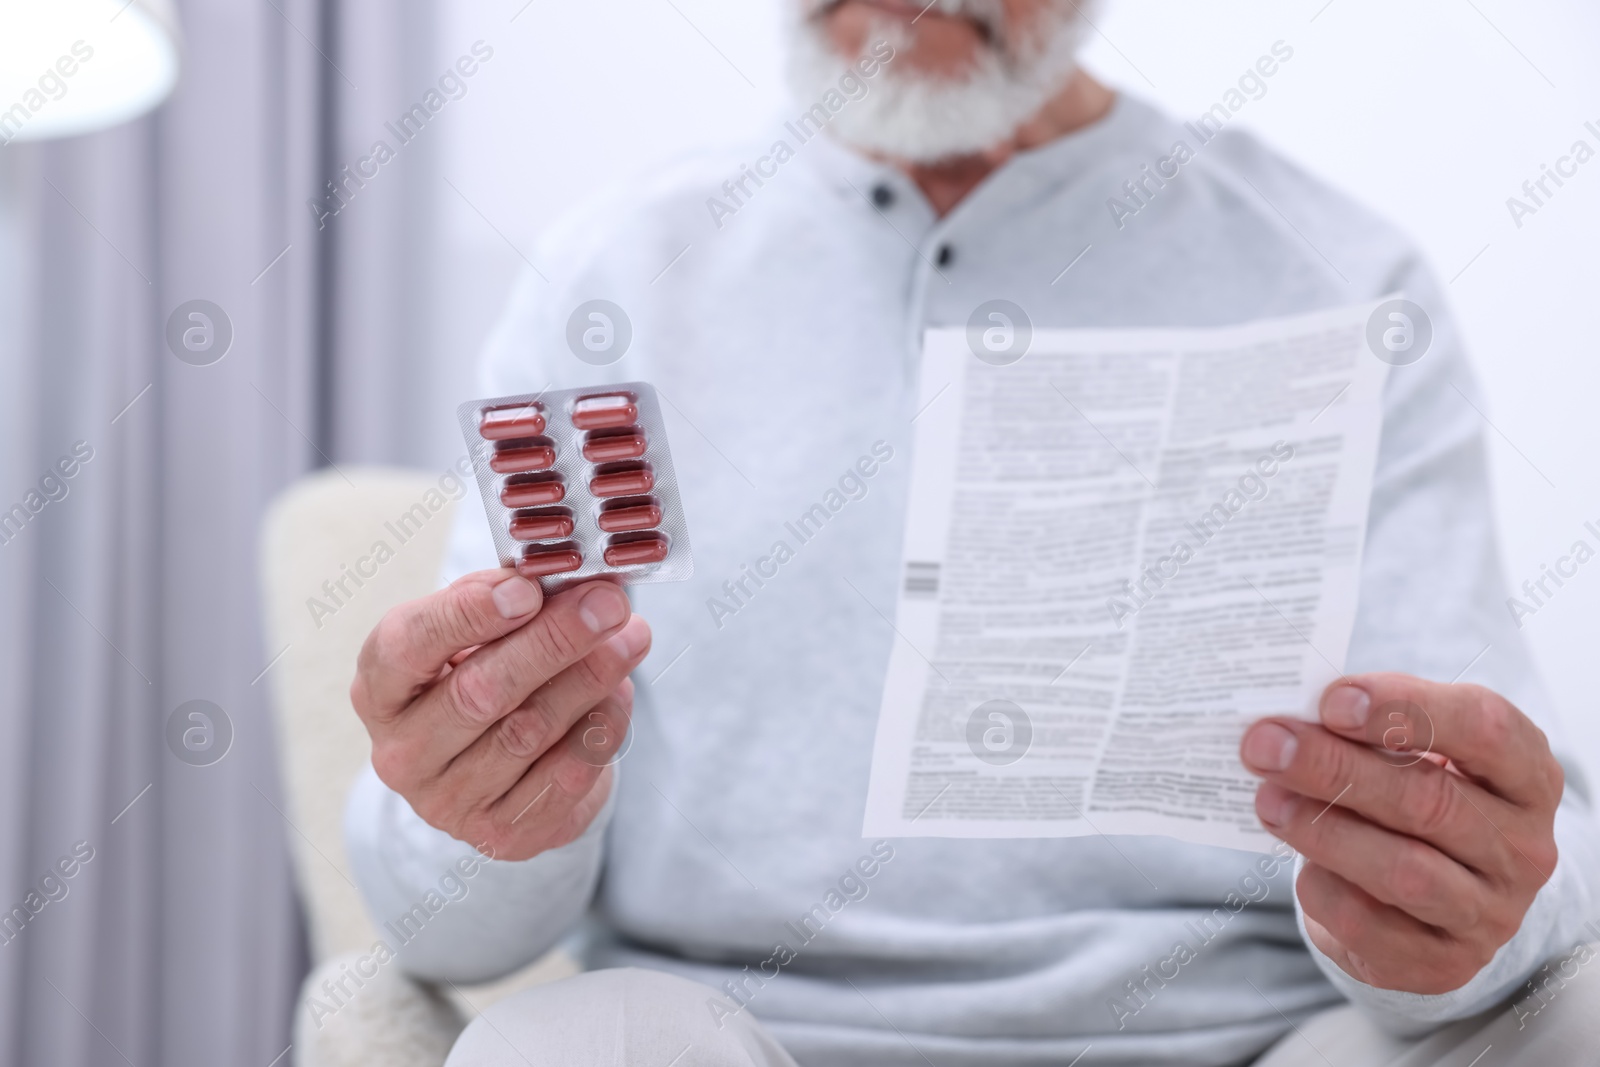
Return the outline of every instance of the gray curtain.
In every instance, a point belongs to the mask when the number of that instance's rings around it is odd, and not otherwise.
[[[404,458],[402,432],[388,416],[408,403],[398,392],[422,310],[408,269],[431,230],[417,194],[426,158],[404,159],[320,228],[307,203],[370,143],[370,121],[415,94],[430,14],[425,3],[366,0],[195,0],[181,5],[185,72],[176,95],[151,117],[75,140],[0,148],[0,1065],[268,1066],[288,1047],[290,1010],[307,958],[289,868],[267,693],[275,650],[262,647],[256,593],[256,531],[266,501],[298,475],[321,463]],[[169,345],[168,317],[195,299],[216,305],[209,351]],[[199,699],[223,713],[168,729],[176,708]],[[226,322],[232,346],[213,357]]]

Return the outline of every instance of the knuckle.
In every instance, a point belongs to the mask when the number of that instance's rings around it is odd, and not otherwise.
[[[454,709],[465,727],[481,729],[498,719],[504,710],[506,688],[500,675],[485,660],[472,660],[449,674]]]
[[[1366,926],[1349,908],[1329,908],[1325,914],[1318,917],[1318,921],[1341,943],[1347,946],[1359,941]]]
[[[1296,895],[1307,915],[1311,916],[1331,934],[1342,942],[1346,942],[1360,930],[1361,923],[1352,913],[1347,898],[1341,902],[1341,894],[1336,893],[1319,867],[1307,866],[1296,879]]]
[[[374,741],[371,753],[371,764],[376,775],[384,785],[404,797],[415,782],[412,759],[400,744],[388,741]]]
[[[1301,732],[1301,750],[1304,754],[1304,772],[1314,787],[1340,789],[1354,781],[1354,746],[1320,728]]]
[[[1402,840],[1391,858],[1386,875],[1386,880],[1397,902],[1403,905],[1432,904],[1438,902],[1443,896],[1442,880],[1431,848],[1418,842]]]
[[[1537,878],[1537,886],[1542,887],[1552,877],[1559,860],[1559,849],[1552,836],[1542,835],[1540,839],[1529,843],[1524,848],[1535,870],[1527,872]]]
[[[598,696],[613,690],[625,674],[624,666],[608,649],[602,648],[584,657],[572,668],[583,691],[587,694]]]
[[[1476,730],[1483,745],[1487,751],[1506,752],[1513,741],[1520,713],[1493,691],[1480,686],[1473,686],[1475,701],[1473,708]]]
[[[1373,925],[1376,902],[1369,895],[1352,893],[1344,880],[1317,865],[1308,865],[1296,880],[1297,895],[1306,914],[1313,918],[1341,943],[1350,947],[1365,943],[1369,939]]]
[[[454,805],[446,798],[433,791],[424,790],[406,798],[417,816],[430,826],[454,835],[460,817]]]
[[[610,787],[610,779],[602,774],[603,782],[597,778],[597,785],[592,787],[582,802],[574,806],[567,814],[554,834],[553,847],[569,843],[581,837],[592,823],[605,799]],[[596,800],[597,787],[599,795]]]
[[[1459,893],[1452,907],[1456,929],[1471,930],[1485,929],[1491,926],[1493,917],[1489,897],[1481,884],[1474,881],[1468,883],[1469,887],[1464,893]]]
[[[548,663],[565,665],[577,659],[582,651],[575,632],[576,623],[561,621],[557,618],[546,618],[529,627],[538,656]]]
[[[607,713],[609,720],[615,724],[620,732],[626,733],[631,725],[633,711],[631,695],[625,700],[609,698],[599,705],[599,710]]]
[[[380,669],[379,644],[379,632],[382,626],[382,619],[379,624],[368,633],[356,657],[355,672],[351,687],[351,700],[359,712],[362,706],[358,698],[358,686],[364,686],[365,680],[369,674]]]
[[[514,629],[487,601],[488,592],[481,584],[461,581],[416,603],[414,624],[421,637],[416,643],[429,655],[443,659],[463,649],[492,641]]]
[[[1565,790],[1565,776],[1563,764],[1549,752],[1548,740],[1544,740],[1544,755],[1541,760],[1542,768],[1540,779],[1545,788],[1545,806],[1552,811],[1559,806]],[[1542,730],[1539,736],[1544,739]]]
[[[562,811],[567,811],[588,793],[601,768],[583,760],[570,757],[560,761],[553,769],[551,793],[557,795],[557,804]]]
[[[1457,825],[1461,815],[1460,798],[1456,787],[1444,770],[1432,772],[1432,764],[1425,764],[1430,772],[1405,774],[1411,783],[1403,802],[1413,829],[1422,836],[1430,837],[1444,833]]]
[[[373,668],[378,671],[416,673],[415,666],[416,657],[412,623],[403,605],[388,610],[374,628],[368,638]]]
[[[548,746],[551,734],[550,717],[548,711],[540,705],[517,710],[503,719],[498,727],[496,740],[504,755],[515,761],[529,760],[543,752]]]
[[[591,765],[601,765],[611,760],[627,730],[627,723],[615,711],[609,712],[603,703],[584,715],[569,733],[569,750],[578,756],[580,760]]]
[[[476,849],[483,855],[498,858],[508,857],[513,851],[517,832],[510,824],[488,813],[480,813],[462,822],[453,836]]]
[[[453,589],[434,599],[415,616],[415,627],[422,641],[413,641],[412,646],[415,650],[452,648],[475,631],[467,597]]]
[[[1476,970],[1487,964],[1499,948],[1512,939],[1521,927],[1520,907],[1519,909],[1497,909],[1492,913],[1486,913],[1479,926],[1475,927],[1482,947],[1482,955]]]
[[[401,674],[407,678],[428,678],[438,665],[429,661],[429,649],[437,646],[437,614],[418,605],[399,605],[384,616],[373,631],[380,670]]]
[[[1419,750],[1432,743],[1432,721],[1423,707],[1410,699],[1398,698],[1381,705],[1378,710],[1382,717],[1374,726],[1382,730],[1378,740],[1386,754],[1398,755]]]
[[[358,670],[350,685],[348,694],[351,705],[358,716],[365,722],[371,712],[369,687],[363,673],[358,664]]]

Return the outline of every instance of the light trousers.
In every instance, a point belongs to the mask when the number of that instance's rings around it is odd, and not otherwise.
[[[467,1027],[451,1051],[446,1067],[795,1067],[794,1061],[747,1011],[729,1017],[719,1027],[705,1006],[718,993],[706,986],[674,975],[638,969],[597,970],[530,989],[495,1004]],[[1256,1061],[1251,1067],[1590,1067],[1600,1063],[1600,981],[1585,968],[1557,986],[1547,983],[1537,996],[1521,989],[1516,1000],[1472,1019],[1452,1023],[1422,1039],[1404,1040],[1385,1035],[1350,1006],[1336,1007],[1305,1020]]]

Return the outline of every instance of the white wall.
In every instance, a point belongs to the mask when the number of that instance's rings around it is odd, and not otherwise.
[[[1086,60],[1102,77],[1186,115],[1206,109],[1277,39],[1297,53],[1241,117],[1284,151],[1401,224],[1418,238],[1449,287],[1490,399],[1491,436],[1508,575],[1517,584],[1563,553],[1591,518],[1600,526],[1600,473],[1590,459],[1600,448],[1600,351],[1596,321],[1600,276],[1600,158],[1589,164],[1519,230],[1504,202],[1581,137],[1600,148],[1584,121],[1600,122],[1600,7],[1588,0],[1207,0],[1112,0]],[[777,1],[623,0],[581,5],[519,0],[454,0],[441,12],[440,69],[480,37],[497,50],[441,131],[437,164],[473,206],[442,184],[438,193],[444,230],[437,282],[440,395],[465,395],[463,379],[521,261],[506,239],[528,254],[538,230],[595,185],[639,172],[683,147],[745,129],[781,102]],[[1593,639],[1600,621],[1600,560],[1584,568],[1524,629],[1574,735],[1600,780],[1600,660]],[[431,430],[441,465],[460,448],[447,412]]]
[[[455,398],[472,394],[463,382],[511,284],[543,228],[594,188],[638,174],[696,144],[711,143],[758,123],[783,101],[778,55],[778,6],[771,0],[611,0],[598,4],[530,0],[449,0],[438,5],[438,70],[443,70],[480,38],[495,50],[494,57],[471,79],[469,93],[428,128],[443,135],[430,145],[435,167],[459,192],[440,182],[437,202],[442,230],[435,298],[438,304],[439,395]],[[462,450],[453,414],[446,412],[429,428],[441,466]]]

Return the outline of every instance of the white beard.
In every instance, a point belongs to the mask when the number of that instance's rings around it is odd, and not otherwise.
[[[1004,142],[1061,90],[1076,69],[1083,22],[1077,8],[1090,0],[1060,0],[1039,12],[1040,24],[1024,43],[1013,41],[1000,0],[935,0],[942,12],[972,16],[989,28],[997,44],[984,49],[972,68],[956,79],[946,79],[895,66],[893,59],[868,83],[867,95],[852,101],[833,118],[828,128],[843,141],[863,150],[922,164],[977,153]],[[835,52],[820,21],[806,14],[815,4],[791,2],[799,15],[788,29],[787,73],[791,91],[803,105],[815,101],[837,85],[859,57],[845,57]],[[903,54],[909,32],[899,19],[884,19],[885,26],[868,40],[885,40]]]

